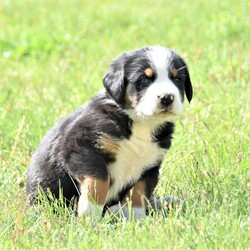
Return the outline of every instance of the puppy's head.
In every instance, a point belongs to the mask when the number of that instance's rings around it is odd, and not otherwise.
[[[132,110],[135,115],[139,117],[149,117],[157,115],[179,115],[182,111],[182,104],[184,100],[184,96],[185,94],[189,102],[191,101],[193,92],[190,78],[187,66],[181,57],[171,50],[160,46],[151,46],[132,51],[133,52],[123,53],[114,60],[113,60],[106,74],[103,79],[104,86],[113,99],[120,105],[129,110]]]

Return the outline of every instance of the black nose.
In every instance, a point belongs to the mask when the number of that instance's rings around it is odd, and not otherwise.
[[[161,104],[167,107],[167,106],[171,105],[174,101],[174,95],[170,94],[164,94],[160,96],[160,100]]]

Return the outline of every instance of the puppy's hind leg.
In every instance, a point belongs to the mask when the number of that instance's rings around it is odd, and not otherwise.
[[[81,193],[78,204],[78,216],[101,216],[108,192],[110,184],[110,180],[109,175],[106,180],[99,179],[95,177],[89,176],[85,176],[84,180],[80,182],[80,187]]]

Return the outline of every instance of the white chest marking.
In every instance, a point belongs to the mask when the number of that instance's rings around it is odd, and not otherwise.
[[[135,182],[140,178],[142,173],[146,170],[152,167],[152,164],[159,160],[162,160],[165,154],[166,150],[159,147],[156,143],[152,142],[152,128],[148,124],[138,123],[134,123],[133,128],[132,134],[129,140],[124,140],[119,143],[119,150],[116,156],[116,161],[108,166],[109,176],[115,181],[110,188],[107,198],[107,202],[111,200],[116,198],[118,194],[128,183]]]

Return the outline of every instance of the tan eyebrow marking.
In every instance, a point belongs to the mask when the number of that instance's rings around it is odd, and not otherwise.
[[[146,68],[144,72],[147,77],[151,78],[152,77],[154,73],[152,68]]]
[[[175,68],[173,68],[172,71],[173,77],[176,77],[178,73],[178,70]]]

